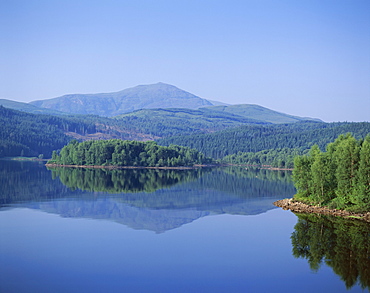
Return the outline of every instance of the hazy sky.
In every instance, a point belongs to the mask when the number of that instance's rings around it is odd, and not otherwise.
[[[93,93],[117,91],[138,85],[162,82],[169,83],[203,98],[234,104],[256,104],[289,114],[319,118],[325,121],[370,121],[370,0],[291,0],[222,1],[212,0],[112,0],[96,1],[62,0],[58,1],[18,0],[0,0],[0,98],[26,102],[38,99],[45,99],[71,93]]]

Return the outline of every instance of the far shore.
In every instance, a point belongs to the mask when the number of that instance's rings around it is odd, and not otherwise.
[[[310,213],[335,216],[351,219],[356,219],[365,221],[370,223],[370,212],[358,213],[351,212],[344,210],[330,209],[326,207],[316,206],[305,204],[301,202],[295,200],[293,198],[287,199],[279,200],[273,203],[275,206],[283,208],[285,210],[290,210],[295,213]]]
[[[260,165],[242,164],[235,164],[228,163],[220,165],[223,166],[230,166],[245,167],[247,170],[248,168],[246,167],[251,167],[254,168],[270,170],[277,171],[291,171],[294,169],[292,168],[274,167],[270,165]]]
[[[45,166],[50,167],[59,167],[78,168],[82,168],[103,169],[111,169],[109,170],[118,169],[158,169],[179,170],[186,170],[195,169],[203,167],[212,167],[215,165],[200,165],[188,166],[168,167],[154,167],[134,166],[123,166],[105,165],[107,166],[99,165],[72,165],[52,164],[45,164]]]

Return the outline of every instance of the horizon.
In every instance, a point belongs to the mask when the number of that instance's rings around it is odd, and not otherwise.
[[[20,102],[50,99],[68,94],[111,93],[140,85],[153,84],[159,81],[172,85],[205,99],[234,105],[241,104],[256,104],[275,111],[297,116],[317,118],[327,122],[348,121],[358,122],[369,121],[370,93],[370,1],[329,0],[324,2],[318,0],[302,1],[283,0],[278,3],[271,1],[190,1],[115,1],[103,4],[98,1],[68,0],[61,2],[13,0],[0,2],[2,25],[0,29],[0,98]]]

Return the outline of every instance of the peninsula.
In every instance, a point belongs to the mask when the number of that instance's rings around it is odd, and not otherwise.
[[[357,140],[350,134],[345,135],[340,135],[334,142],[327,145],[326,152],[322,152],[315,144],[311,149],[308,155],[295,157],[294,162],[293,179],[297,192],[293,199],[287,199],[278,201],[274,203],[277,206],[297,212],[302,213],[315,213],[346,217],[357,218],[370,221],[370,138],[369,134],[364,140]]]

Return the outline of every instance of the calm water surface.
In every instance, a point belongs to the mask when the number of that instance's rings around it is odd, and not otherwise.
[[[233,168],[177,171],[169,170],[104,170],[64,169],[48,170],[39,163],[0,161],[0,292],[368,292],[370,280],[370,256],[369,225],[323,217],[299,216],[272,206],[275,200],[293,196],[294,190],[289,173]]]

